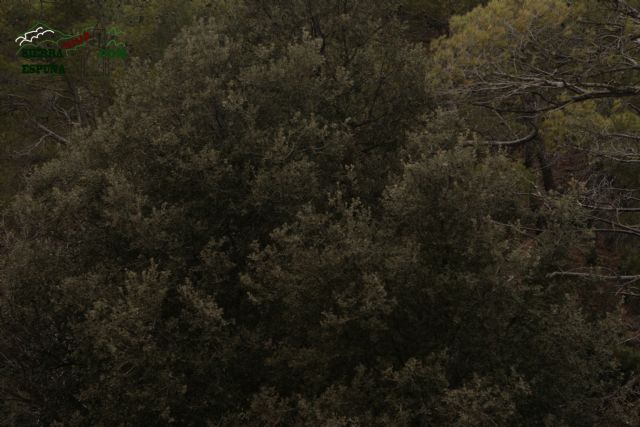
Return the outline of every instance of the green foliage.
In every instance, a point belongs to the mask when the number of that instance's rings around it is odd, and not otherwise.
[[[129,74],[114,81],[118,96],[94,127],[79,129],[54,159],[37,168],[5,212],[0,253],[0,413],[7,425],[351,426],[422,425],[633,425],[640,422],[634,353],[626,350],[623,313],[592,308],[578,279],[548,275],[574,266],[576,254],[595,248],[585,211],[578,203],[582,187],[544,198],[532,172],[502,151],[461,146],[470,133],[464,106],[436,110],[434,81],[424,78],[433,65],[398,14],[399,1],[309,3],[290,1],[215,3],[216,18],[202,19],[180,32],[157,63],[133,58]],[[174,10],[178,5],[153,2],[153,11]]]
[[[580,189],[575,202],[589,207],[590,226],[597,230],[598,248],[592,252],[590,264],[598,271],[617,271],[622,275],[636,276],[640,260],[635,249],[639,234],[637,197],[638,169],[638,121],[636,64],[639,58],[636,50],[639,21],[635,3],[608,1],[569,2],[548,0],[522,2],[495,0],[462,16],[451,18],[451,36],[434,41],[432,45],[432,62],[426,73],[426,80],[438,88],[439,101],[461,116],[458,120],[474,130],[479,141],[510,141],[521,150],[527,165],[540,169],[546,188],[562,192],[574,192]],[[520,135],[526,135],[533,127],[538,131],[530,141],[518,142]],[[637,297],[632,298],[633,315],[637,316]],[[583,267],[578,261],[574,268]]]
[[[3,77],[0,81],[0,125],[2,129],[3,144],[0,154],[0,206],[23,186],[22,178],[34,166],[52,158],[57,152],[62,139],[53,137],[43,126],[65,139],[73,138],[73,131],[78,127],[93,126],[113,100],[113,87],[115,82],[125,71],[124,60],[111,61],[111,75],[92,76],[98,72],[97,49],[80,50],[71,57],[65,58],[66,76],[21,74],[22,58],[16,56],[17,45],[13,41],[17,35],[39,22],[73,35],[92,26],[107,28],[116,27],[122,32],[130,55],[155,61],[161,57],[164,50],[181,29],[212,8],[204,2],[194,1],[179,3],[162,1],[146,2],[134,1],[40,2],[29,0],[6,0],[2,5],[0,20],[0,35],[6,42],[0,48],[0,69]],[[78,70],[87,69],[87,76]]]

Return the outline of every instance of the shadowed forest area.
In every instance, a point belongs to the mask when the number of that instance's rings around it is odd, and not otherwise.
[[[195,0],[176,2],[168,0],[1,0],[0,11],[0,426],[27,426],[346,426],[640,426],[640,0]],[[54,74],[27,65],[56,63]],[[36,49],[54,46],[50,55]]]

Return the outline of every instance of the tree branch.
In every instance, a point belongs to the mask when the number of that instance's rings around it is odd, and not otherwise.
[[[569,272],[561,271],[557,271],[546,275],[547,278],[562,277],[578,277],[598,279],[609,280],[621,280],[625,281],[636,280],[640,280],[640,275],[604,275],[589,273]]]
[[[51,136],[66,144],[70,144],[70,141],[54,132],[50,129],[38,122],[34,119],[31,120],[40,128],[40,129],[45,131],[46,132]]]
[[[509,141],[466,141],[462,144],[465,146],[480,145],[503,146],[514,146],[526,143],[532,140],[537,137],[538,133],[538,129],[534,126],[530,125],[531,129],[530,133],[525,136],[521,138]]]

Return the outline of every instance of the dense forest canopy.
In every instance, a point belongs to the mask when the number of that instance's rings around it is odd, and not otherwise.
[[[356,1],[258,0],[230,1],[6,1],[1,3],[0,112],[0,210],[0,424],[10,426],[605,426],[640,425],[640,150],[640,1],[625,0]],[[21,74],[13,39],[39,20],[59,29],[117,25],[127,39],[128,55],[107,74],[93,78],[72,70],[60,76]],[[71,65],[83,62],[80,54],[68,60]]]

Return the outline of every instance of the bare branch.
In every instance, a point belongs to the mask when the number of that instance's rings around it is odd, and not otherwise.
[[[531,130],[529,134],[521,138],[509,141],[466,141],[462,144],[465,146],[480,145],[503,146],[514,146],[526,143],[532,140],[537,137],[538,133],[538,129],[531,125]]]
[[[562,277],[578,277],[595,279],[608,280],[612,280],[631,281],[640,280],[640,275],[604,275],[589,273],[571,272],[561,271],[557,271],[546,275],[547,278]]]
[[[597,206],[587,205],[580,203],[579,204],[580,206],[586,208],[596,210],[610,211],[621,212],[640,212],[640,208],[626,208],[606,206]]]
[[[66,144],[70,144],[70,141],[54,132],[50,129],[38,122],[34,119],[31,120],[40,128],[40,129],[45,131],[46,132],[51,136]]]

